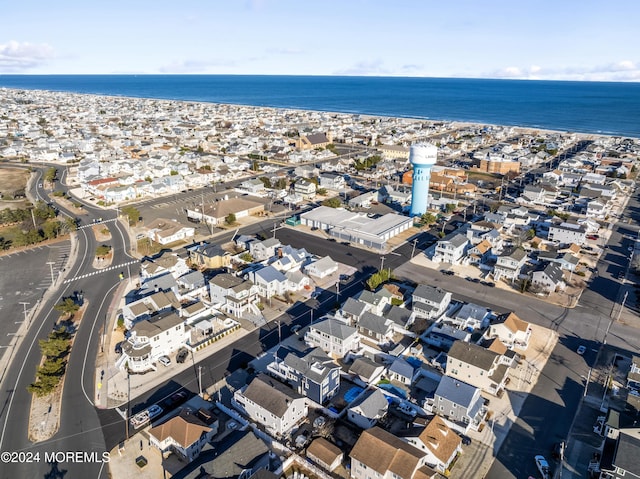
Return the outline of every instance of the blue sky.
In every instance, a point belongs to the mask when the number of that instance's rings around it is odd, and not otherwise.
[[[169,0],[90,1],[62,0],[55,2],[3,0],[0,18],[0,73],[51,74],[110,74],[114,73],[352,75],[505,78],[616,81],[640,81],[640,3],[636,0],[611,1],[573,0],[506,1],[492,0],[447,1],[423,0]]]

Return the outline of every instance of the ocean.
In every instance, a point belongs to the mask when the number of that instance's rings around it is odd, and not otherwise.
[[[431,78],[305,76],[215,75],[0,75],[0,87],[34,90],[47,90],[114,96],[180,100],[361,114],[516,126],[640,138],[640,83],[588,82]]]

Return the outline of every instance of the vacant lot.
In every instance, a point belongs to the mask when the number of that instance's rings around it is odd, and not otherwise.
[[[27,204],[27,200],[23,198],[16,200],[13,199],[14,194],[22,192],[23,194],[29,177],[29,173],[26,169],[18,168],[0,168],[0,194],[3,198],[0,198],[0,209],[9,208],[15,209],[20,208],[24,208]]]

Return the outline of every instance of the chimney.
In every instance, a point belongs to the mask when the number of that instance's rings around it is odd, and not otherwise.
[[[154,286],[154,290],[157,294],[159,291],[159,287],[156,283]]]

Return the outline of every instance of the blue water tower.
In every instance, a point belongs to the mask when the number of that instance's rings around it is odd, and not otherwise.
[[[429,143],[418,143],[410,146],[410,162],[413,166],[412,185],[412,198],[411,203],[410,216],[420,216],[427,212],[428,204],[428,198],[431,169],[437,160],[437,147]]]

